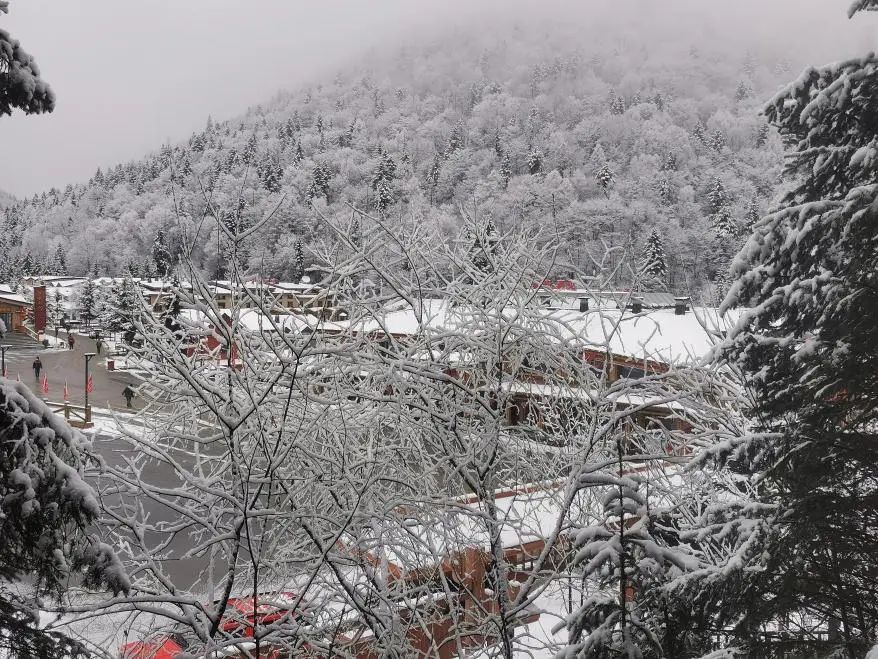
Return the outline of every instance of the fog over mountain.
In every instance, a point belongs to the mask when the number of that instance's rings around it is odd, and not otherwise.
[[[209,116],[225,120],[270,97],[275,91],[331,79],[335,71],[362,61],[366,52],[394,52],[401,42],[417,43],[448,30],[468,30],[476,39],[489,38],[516,22],[525,30],[551,29],[551,23],[576,25],[570,36],[583,47],[591,30],[603,35],[623,35],[633,43],[654,44],[666,39],[734,44],[742,53],[754,45],[784,54],[794,68],[875,48],[875,36],[865,24],[847,21],[835,2],[812,0],[687,1],[614,3],[604,2],[408,2],[392,0],[367,6],[352,1],[324,4],[261,0],[243,5],[227,0],[162,1],[148,4],[115,0],[56,2],[49,0],[15,0],[3,24],[33,53],[59,98],[54,114],[44,117],[13,116],[0,124],[0,142],[7,157],[0,162],[0,188],[21,196],[87,179],[96,169],[140,156],[164,143],[182,141]]]

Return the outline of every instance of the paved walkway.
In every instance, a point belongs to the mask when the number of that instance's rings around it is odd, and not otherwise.
[[[65,380],[68,386],[69,402],[75,405],[82,405],[84,401],[85,385],[85,352],[96,352],[95,341],[75,333],[75,350],[43,349],[39,347],[12,347],[6,353],[7,375],[11,380],[20,375],[21,381],[31,387],[37,395],[52,402],[63,402]],[[126,404],[121,392],[129,382],[134,387],[141,383],[135,377],[123,371],[106,371],[106,352],[91,359],[89,369],[94,385],[94,391],[89,394],[89,403],[95,407],[110,407],[114,409],[126,409]],[[49,394],[43,393],[31,367],[32,362],[38,354],[43,364],[43,370],[40,376],[47,375],[49,383]],[[136,396],[131,404],[138,409],[143,403]],[[63,331],[59,333],[59,339],[66,339],[66,335]]]

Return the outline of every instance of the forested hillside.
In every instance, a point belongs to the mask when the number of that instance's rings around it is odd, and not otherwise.
[[[731,256],[774,195],[781,164],[781,144],[759,113],[762,101],[792,75],[788,64],[769,55],[716,44],[714,51],[680,42],[659,44],[570,38],[565,46],[535,30],[516,29],[489,38],[461,32],[352,68],[319,85],[283,94],[231,121],[211,121],[185,143],[165,146],[141,160],[98,171],[89,181],[51,190],[7,208],[0,232],[0,282],[28,271],[116,274],[128,268],[145,274],[156,265],[151,257],[157,236],[175,256],[185,241],[195,242],[194,261],[209,275],[222,274],[225,255],[217,255],[215,221],[204,217],[208,199],[222,217],[243,224],[278,207],[270,235],[253,236],[249,253],[251,269],[270,277],[291,278],[299,274],[295,254],[299,240],[308,261],[316,244],[331,240],[317,214],[345,214],[349,203],[383,216],[389,224],[437,222],[452,239],[463,211],[493,222],[499,232],[517,225],[539,225],[561,235],[566,249],[554,270],[593,272],[595,255],[616,246],[614,263],[623,262],[615,283],[626,286],[643,263],[651,233],[650,255],[665,253],[666,273],[652,278],[650,285],[715,296]]]

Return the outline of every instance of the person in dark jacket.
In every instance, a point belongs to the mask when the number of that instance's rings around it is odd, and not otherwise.
[[[75,339],[73,335],[74,334],[68,333],[68,346],[70,350],[74,350]]]
[[[132,399],[135,395],[134,391],[130,385],[126,385],[126,386],[123,390],[122,394],[126,400],[126,407],[130,409],[132,408]]]
[[[39,380],[40,374],[42,367],[42,363],[38,355],[33,362],[32,367],[34,371],[36,381]]]

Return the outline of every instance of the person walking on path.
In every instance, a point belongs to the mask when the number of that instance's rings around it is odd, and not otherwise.
[[[68,346],[70,350],[74,350],[75,339],[72,333],[68,333]]]
[[[101,339],[96,339],[95,343],[96,345],[96,350],[97,354],[101,354],[102,343]]]
[[[131,410],[132,407],[132,399],[135,395],[135,391],[131,387],[130,385],[126,385],[126,386],[123,390],[122,394],[126,400],[126,407]]]
[[[40,377],[40,373],[42,368],[42,363],[38,355],[33,362],[32,367],[34,371],[36,381],[39,381]]]
[[[57,342],[58,338],[59,330],[59,326],[56,324],[54,328],[54,336]]]

